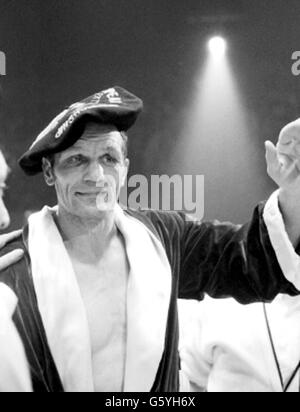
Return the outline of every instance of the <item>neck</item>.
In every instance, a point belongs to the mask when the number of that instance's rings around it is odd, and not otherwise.
[[[86,258],[90,261],[92,260],[101,258],[113,239],[117,234],[117,229],[115,224],[114,211],[103,213],[103,216],[98,219],[85,219],[72,215],[62,208],[58,207],[58,212],[55,218],[56,222],[68,251],[78,259],[83,260]]]

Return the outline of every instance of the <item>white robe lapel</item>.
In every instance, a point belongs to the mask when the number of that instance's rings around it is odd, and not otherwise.
[[[130,271],[128,287],[127,308],[127,353],[124,392],[149,392],[153,386],[162,356],[164,351],[167,321],[170,302],[172,277],[170,265],[161,242],[150,232],[147,227],[137,220],[124,214],[121,208],[117,206],[116,213],[116,224],[125,238],[127,255],[130,263]]]
[[[72,265],[52,215],[53,210],[45,207],[42,211],[33,215],[29,219],[29,253],[31,258],[33,279],[39,307],[50,348],[66,392],[90,392],[94,391],[91,357],[91,348],[89,331],[85,308],[81,296]]]
[[[52,216],[53,210],[45,207],[42,211],[31,216],[29,220],[29,249],[32,265],[33,279],[42,318],[50,348],[66,391],[71,392],[90,392],[94,390],[92,369],[90,336],[85,309],[71,262]],[[170,265],[161,242],[138,220],[125,215],[119,205],[116,209],[116,224],[124,237],[130,266],[127,300],[127,351],[124,392],[134,392],[151,391],[164,350],[167,321],[170,303],[172,278]]]

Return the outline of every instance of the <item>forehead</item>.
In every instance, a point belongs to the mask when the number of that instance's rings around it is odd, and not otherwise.
[[[78,150],[83,150],[93,152],[96,150],[113,149],[118,150],[122,150],[123,139],[121,134],[114,126],[98,125],[100,124],[88,123],[80,139],[71,147],[64,152],[70,152]]]
[[[5,181],[7,179],[9,171],[9,168],[2,152],[0,150],[0,179],[1,181]]]

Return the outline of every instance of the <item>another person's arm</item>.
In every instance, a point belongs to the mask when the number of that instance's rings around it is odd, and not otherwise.
[[[22,343],[12,319],[17,303],[17,298],[11,289],[2,283],[0,283],[0,392],[31,392],[32,390],[29,368],[26,360],[25,353]]]
[[[0,257],[0,271],[2,271],[3,270],[22,259],[24,255],[24,251],[21,249],[17,249],[5,255]],[[6,234],[1,234],[0,237],[0,250],[8,243],[13,240],[19,237],[22,232],[21,230]]]

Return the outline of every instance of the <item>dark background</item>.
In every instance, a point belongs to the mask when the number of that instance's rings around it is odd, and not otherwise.
[[[189,0],[0,0],[0,50],[5,52],[7,60],[7,76],[0,76],[0,141],[8,153],[13,170],[9,183],[10,189],[6,196],[6,203],[11,213],[14,227],[22,224],[24,210],[38,210],[43,204],[55,204],[54,194],[45,186],[41,177],[27,178],[18,167],[16,161],[46,124],[66,105],[105,88],[118,84],[141,96],[145,103],[145,111],[131,133],[131,174],[167,174],[176,171],[176,164],[172,164],[170,155],[178,143],[186,109],[190,102],[194,79],[205,56],[206,37],[221,29],[230,42],[231,58],[237,80],[245,102],[248,115],[252,120],[254,165],[244,184],[243,177],[244,158],[238,154],[230,166],[236,173],[229,180],[217,164],[213,176],[210,169],[208,177],[205,161],[199,165],[199,173],[206,176],[205,218],[231,219],[237,223],[248,218],[254,205],[268,196],[275,187],[266,175],[263,143],[267,138],[276,141],[279,130],[287,122],[299,117],[300,99],[300,78],[291,75],[292,53],[300,48],[300,0],[241,0],[237,1]],[[177,173],[189,173],[189,165],[181,166]],[[208,150],[205,156],[209,162],[211,154]],[[222,151],[222,140],[216,150]]]

